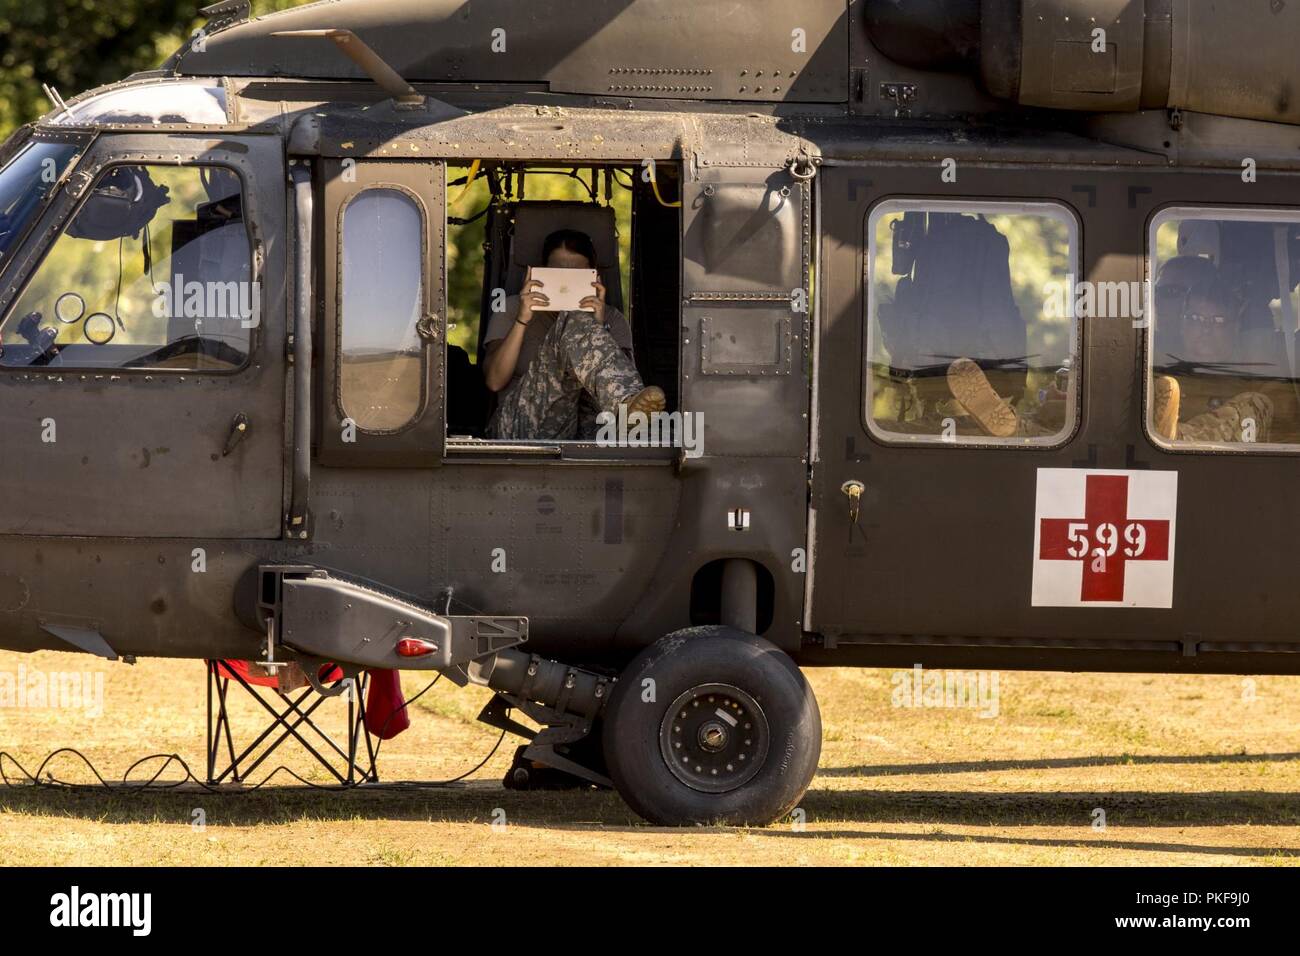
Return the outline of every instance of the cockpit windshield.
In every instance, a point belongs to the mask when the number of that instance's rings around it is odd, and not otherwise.
[[[77,143],[33,139],[18,150],[0,171],[0,268],[6,266],[11,253],[55,186],[83,148]]]
[[[227,96],[220,82],[211,80],[169,80],[129,86],[87,95],[43,121],[53,126],[147,125],[176,124],[221,125],[228,123]]]

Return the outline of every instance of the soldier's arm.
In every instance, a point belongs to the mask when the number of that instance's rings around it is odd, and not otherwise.
[[[492,392],[499,392],[507,386],[513,376],[526,329],[524,325],[516,321],[505,338],[486,344],[487,352],[484,367],[484,376],[486,385]]]
[[[500,392],[508,385],[514,374],[527,326],[532,319],[534,309],[543,308],[550,303],[547,297],[539,291],[542,283],[529,279],[520,294],[519,305],[510,329],[505,338],[487,344],[487,352],[484,364],[484,379],[487,386],[492,392]]]

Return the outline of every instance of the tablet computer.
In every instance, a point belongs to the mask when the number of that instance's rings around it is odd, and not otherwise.
[[[594,311],[593,309],[580,307],[581,300],[596,293],[593,283],[598,279],[597,269],[534,267],[531,271],[531,278],[542,283],[541,291],[549,298],[548,311]]]

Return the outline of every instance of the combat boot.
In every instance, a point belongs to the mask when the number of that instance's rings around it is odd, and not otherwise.
[[[947,372],[948,386],[953,395],[986,433],[993,437],[1004,438],[1015,436],[1018,428],[1018,417],[1013,407],[996,392],[979,366],[969,358],[960,358],[951,363]]]
[[[642,389],[625,400],[628,417],[638,412],[648,415],[663,411],[666,407],[666,396],[662,389],[657,386],[650,386]]]
[[[1152,427],[1157,437],[1170,441],[1176,440],[1181,402],[1181,391],[1177,380],[1171,376],[1164,375],[1156,377],[1153,388]]]

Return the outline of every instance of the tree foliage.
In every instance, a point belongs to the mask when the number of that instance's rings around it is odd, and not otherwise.
[[[37,118],[51,108],[41,86],[48,83],[66,99],[91,88],[120,80],[134,72],[158,68],[203,21],[199,9],[213,0],[0,0],[0,135],[6,136],[18,125]],[[260,14],[298,5],[306,0],[254,0],[254,12]]]

